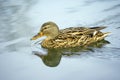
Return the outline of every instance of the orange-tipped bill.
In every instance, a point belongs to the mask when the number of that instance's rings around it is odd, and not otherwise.
[[[43,36],[43,33],[41,32],[31,38],[31,40],[35,40]]]

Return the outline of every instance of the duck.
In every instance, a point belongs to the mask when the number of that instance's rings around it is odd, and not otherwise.
[[[104,40],[105,37],[109,35],[108,34],[111,32],[104,32],[104,33],[99,30],[101,30],[107,27],[103,26],[95,27],[71,27],[63,29],[60,30],[58,26],[55,22],[50,21],[48,22],[43,23],[38,34],[32,37],[31,40],[35,40],[42,37],[42,36],[46,36],[46,38],[40,43],[43,48],[48,48],[46,49],[55,48],[53,49],[60,48],[71,48],[79,46],[86,46],[96,42],[98,42],[102,40]]]

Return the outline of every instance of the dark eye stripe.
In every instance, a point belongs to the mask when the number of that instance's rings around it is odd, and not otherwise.
[[[42,28],[45,29],[47,29],[47,27]]]

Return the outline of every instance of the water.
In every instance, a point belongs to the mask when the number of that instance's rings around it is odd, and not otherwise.
[[[1,31],[0,38],[0,80],[120,80],[120,44],[119,46],[120,41],[120,37],[119,33],[120,29],[120,0],[58,0],[60,1],[54,0],[19,0],[21,1],[15,0],[0,0],[0,33]],[[30,38],[38,32],[41,24],[42,26],[42,24],[47,21],[52,21],[56,22],[59,26],[60,30],[61,29],[73,26],[98,26],[103,25],[108,27],[102,32],[111,32],[111,34],[105,39],[111,43],[107,44],[100,48],[95,48],[94,47],[92,51],[87,51],[71,53],[71,51],[64,52],[64,54],[60,54],[60,52],[56,52],[58,53],[56,56],[51,54],[50,53],[48,57],[44,56],[49,52],[55,54],[51,51],[45,50],[40,47],[33,44],[34,42],[30,41]],[[50,64],[49,66],[45,61],[45,57],[47,61],[47,57],[48,59],[48,64],[50,60],[55,65]],[[40,53],[41,51],[41,55],[34,55],[34,53]]]

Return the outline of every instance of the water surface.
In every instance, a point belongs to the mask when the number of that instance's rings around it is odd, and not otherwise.
[[[0,80],[120,80],[120,44],[119,46],[120,41],[120,37],[119,33],[120,29],[120,0],[58,0],[60,1],[52,0],[19,0],[21,1],[15,0],[1,0],[0,3],[0,33],[1,31],[0,38]],[[77,51],[73,53],[72,54],[70,49],[70,51],[64,51],[64,54],[62,54],[58,51],[59,52],[54,53],[50,50],[46,50],[41,48],[40,46],[34,44],[33,45],[34,41],[30,41],[30,38],[38,32],[40,28],[41,27],[39,26],[48,21],[53,21],[57,23],[60,29],[61,29],[73,26],[90,26],[88,27],[97,26],[101,26],[103,25],[108,27],[102,32],[111,32],[111,34],[105,39],[111,43],[105,45],[100,48],[93,48],[92,50],[86,51],[86,50],[81,52]],[[38,53],[41,55],[34,55],[34,53]],[[49,55],[47,56],[44,55],[48,53]],[[46,65],[50,62],[51,60],[50,65]],[[51,65],[53,61],[54,66],[52,65],[51,67]],[[54,54],[49,54],[49,53],[53,53]],[[57,55],[52,55],[55,54]]]

